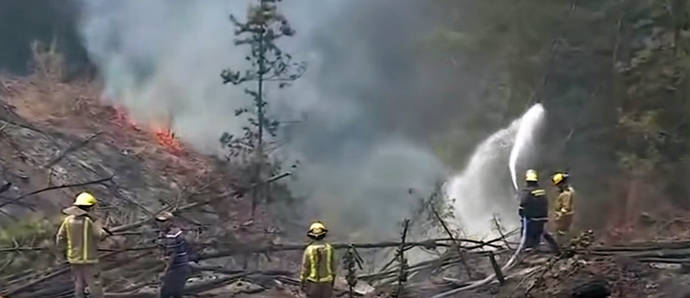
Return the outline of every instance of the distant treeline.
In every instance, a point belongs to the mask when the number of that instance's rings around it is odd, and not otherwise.
[[[30,43],[35,40],[50,44],[55,38],[59,50],[65,56],[67,68],[66,72],[67,76],[86,70],[90,68],[86,51],[81,43],[77,27],[80,13],[77,0],[2,0],[0,4],[0,58],[0,72],[8,72],[18,74],[26,74],[30,69],[29,65],[31,56]]]

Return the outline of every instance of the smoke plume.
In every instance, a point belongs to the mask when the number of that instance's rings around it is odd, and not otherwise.
[[[423,192],[431,190],[435,181],[444,177],[448,171],[432,150],[431,140],[444,133],[443,125],[471,112],[471,106],[457,94],[448,94],[448,88],[433,88],[442,84],[455,86],[472,83],[433,78],[420,67],[419,42],[432,31],[434,23],[422,1],[400,0],[366,1],[282,1],[281,8],[297,31],[296,37],[281,41],[281,45],[297,59],[308,62],[307,73],[291,87],[280,91],[268,89],[267,96],[272,114],[289,124],[278,135],[285,144],[277,154],[289,161],[299,160],[298,179],[289,183],[295,195],[308,197],[307,220],[320,217],[335,226],[331,230],[356,237],[372,237],[382,232],[395,233],[397,224],[415,202],[407,193],[408,187]],[[247,104],[248,100],[239,87],[221,85],[219,71],[230,66],[241,69],[247,49],[233,45],[233,27],[228,19],[229,13],[243,18],[251,1],[208,0],[204,1],[125,0],[121,1],[90,0],[82,2],[83,14],[80,30],[91,60],[98,66],[106,87],[104,98],[114,104],[126,107],[138,121],[171,125],[176,134],[199,150],[214,154],[221,153],[219,139],[222,132],[238,133],[244,120],[233,116],[234,109]],[[469,89],[461,96],[467,96],[474,91]]]

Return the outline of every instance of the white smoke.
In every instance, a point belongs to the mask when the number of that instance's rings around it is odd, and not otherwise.
[[[231,116],[232,108],[241,102],[242,92],[233,88],[228,88],[220,84],[219,71],[227,65],[243,65],[242,53],[234,47],[228,17],[229,11],[242,12],[246,5],[240,1],[165,1],[161,0],[145,1],[90,1],[84,1],[84,16],[81,27],[84,41],[90,57],[98,66],[105,83],[105,98],[114,104],[126,106],[134,118],[142,122],[170,122],[176,134],[199,149],[212,154],[219,149],[218,140],[221,133],[227,130],[236,131],[242,120]]]
[[[367,226],[372,234],[376,230],[396,233],[396,224],[413,203],[405,191],[411,186],[423,191],[433,188],[433,181],[444,174],[445,169],[427,146],[421,145],[400,133],[391,133],[387,116],[415,108],[395,104],[393,89],[406,87],[404,82],[392,81],[375,57],[384,54],[389,58],[405,50],[399,47],[395,53],[387,54],[385,47],[373,53],[372,46],[386,46],[385,37],[404,45],[389,29],[379,26],[357,30],[358,23],[381,22],[378,18],[356,19],[369,13],[378,16],[383,12],[377,6],[413,11],[414,1],[326,1],[319,2],[291,0],[280,5],[297,31],[296,37],[281,41],[283,48],[297,59],[308,62],[307,74],[290,88],[279,91],[267,90],[271,110],[279,120],[298,121],[280,132],[281,141],[287,142],[278,154],[288,160],[299,160],[298,179],[290,186],[297,196],[306,195],[311,203],[307,214],[349,228],[358,229]],[[245,120],[233,115],[234,109],[250,102],[240,87],[222,85],[219,74],[226,66],[242,69],[247,49],[233,45],[234,29],[228,18],[231,13],[243,18],[251,1],[206,0],[202,1],[170,0],[84,0],[81,32],[91,60],[96,63],[105,84],[105,99],[116,105],[123,105],[141,122],[169,122],[176,135],[203,152],[214,154],[220,153],[219,137],[223,132],[238,133]],[[415,36],[415,21],[408,19],[388,23],[406,35]]]

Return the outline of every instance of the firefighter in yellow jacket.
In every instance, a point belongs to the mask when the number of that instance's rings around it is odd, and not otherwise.
[[[323,222],[315,221],[309,228],[307,235],[312,241],[304,251],[300,279],[302,287],[308,298],[332,298],[333,286],[335,279],[335,271],[334,250],[331,245],[323,241],[328,231]]]
[[[574,211],[574,202],[575,192],[568,182],[569,177],[567,173],[557,173],[552,176],[552,181],[555,186],[558,187],[559,193],[556,199],[555,206],[555,219],[558,241],[561,246],[563,246],[567,244],[570,227],[572,223]]]
[[[95,197],[91,194],[86,192],[82,192],[76,198],[73,206],[62,210],[67,216],[63,221],[58,231],[56,238],[56,243],[61,250],[64,250],[67,260],[71,267],[74,279],[74,285],[75,297],[85,297],[84,290],[87,285],[90,297],[99,298],[103,297],[103,292],[100,280],[100,270],[98,266],[98,242],[104,239],[109,233],[104,229],[90,216],[89,212],[96,203]]]

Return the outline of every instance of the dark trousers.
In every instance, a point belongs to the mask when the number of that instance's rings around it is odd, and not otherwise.
[[[544,229],[546,222],[545,220],[532,220],[526,219],[526,231],[525,248],[536,248],[541,242],[542,237],[546,240],[551,249],[555,253],[559,253],[560,251],[559,247],[553,236]]]
[[[322,283],[307,282],[306,287],[306,294],[307,298],[331,298],[333,294],[333,282],[320,282]]]
[[[182,266],[170,269],[165,274],[162,285],[160,291],[160,298],[182,298],[183,296],[186,279],[191,270],[190,266]]]

